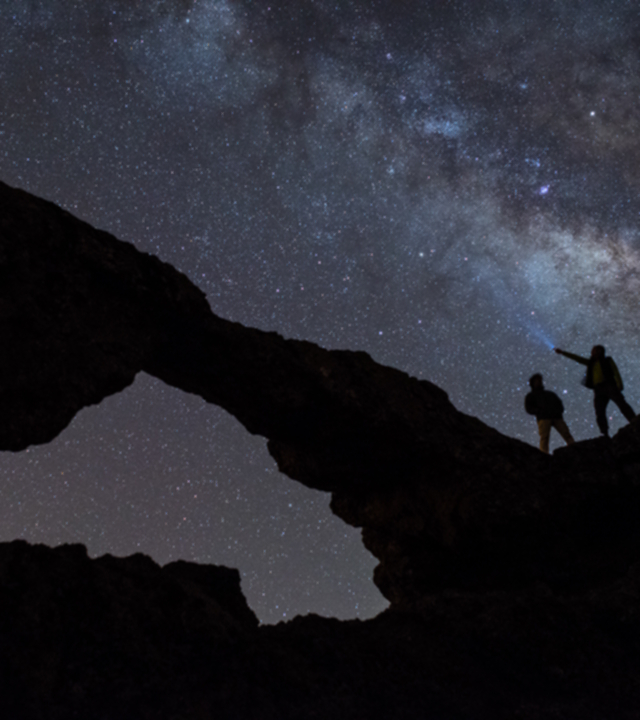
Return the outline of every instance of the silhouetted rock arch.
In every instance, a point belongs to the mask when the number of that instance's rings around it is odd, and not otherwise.
[[[310,487],[332,492],[332,511],[362,530],[364,544],[380,561],[374,579],[392,605],[374,620],[341,622],[312,616],[261,628],[241,596],[237,571],[180,562],[161,568],[146,556],[89,559],[83,546],[42,547],[19,542],[0,544],[0,712],[16,720],[97,717],[335,718],[388,717],[408,718],[561,717],[584,720],[637,716],[640,645],[640,423],[636,419],[610,442],[595,439],[560,449],[552,458],[457,411],[440,388],[374,362],[366,353],[331,351],[226,321],[212,314],[203,293],[172,267],[26,193],[0,184],[0,373],[0,449],[17,451],[55,438],[80,409],[128,386],[140,370],[229,410],[252,432],[267,436],[269,450],[284,473]]]
[[[619,576],[640,554],[640,523],[633,523],[638,492],[638,423],[622,430],[610,448],[584,442],[549,459],[529,445],[507,437],[455,409],[442,389],[375,362],[364,352],[328,351],[308,342],[291,340],[221,319],[212,313],[203,293],[173,267],[27,193],[0,184],[0,328],[5,350],[0,356],[0,373],[6,380],[0,391],[0,449],[17,450],[55,438],[80,409],[128,386],[140,370],[221,406],[238,418],[250,432],[268,437],[268,448],[284,473],[309,487],[331,492],[333,512],[363,530],[364,545],[381,561],[374,580],[395,608],[418,608],[429,593],[446,588],[522,587],[539,580],[566,589]],[[595,519],[604,513],[617,518],[624,531],[613,533]]]

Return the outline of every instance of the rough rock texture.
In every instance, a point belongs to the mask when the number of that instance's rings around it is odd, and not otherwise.
[[[53,549],[16,541],[0,545],[0,708],[3,717],[73,717],[69,709],[107,704],[113,712],[118,706],[127,707],[132,714],[141,697],[148,698],[158,691],[158,681],[168,682],[173,677],[186,693],[195,667],[204,660],[211,666],[225,661],[225,656],[241,636],[258,627],[258,621],[241,594],[239,571],[216,566],[201,566],[180,561],[161,568],[141,553],[121,560],[108,555],[91,561],[83,545],[68,545]],[[110,687],[118,687],[117,696],[109,699]],[[82,717],[111,716],[89,713]]]
[[[488,707],[492,717],[514,717],[610,717],[615,707],[617,717],[636,717],[639,678],[637,602],[640,553],[640,420],[621,430],[611,442],[592,440],[565,448],[550,457],[457,411],[440,388],[374,362],[365,352],[333,351],[225,321],[212,314],[203,294],[173,267],[81,222],[51,204],[0,184],[0,332],[6,341],[0,359],[1,376],[12,380],[0,390],[0,449],[15,451],[53,439],[80,409],[128,386],[140,369],[230,411],[253,433],[264,435],[281,471],[307,486],[332,492],[332,511],[362,530],[364,543],[380,561],[374,579],[393,607],[370,623],[338,623],[309,618],[259,630],[221,575],[184,564],[159,570],[149,560],[95,560],[97,569],[77,549],[58,554],[42,607],[27,603],[35,619],[51,614],[54,635],[42,649],[26,629],[13,636],[10,628],[30,626],[6,588],[38,595],[36,570],[0,587],[0,601],[7,609],[0,648],[7,677],[11,676],[11,648],[23,647],[24,659],[8,689],[38,687],[37,702],[51,703],[60,686],[61,709],[78,684],[78,718],[104,696],[117,711],[103,678],[129,677],[135,663],[150,663],[137,682],[121,686],[122,707],[135,707],[134,684],[147,689],[137,717],[211,717],[263,717],[363,717],[387,707],[386,717],[422,717],[432,702],[433,717],[481,717]],[[74,615],[65,616],[54,591],[72,565],[79,576],[94,578],[91,588],[69,579],[80,594],[87,592],[109,632],[62,657],[57,649],[74,630]],[[120,582],[128,610],[113,612],[103,604]],[[163,598],[170,579],[189,596],[168,608]],[[9,552],[26,555],[25,567],[38,564],[43,548]],[[135,565],[137,580],[100,581],[110,568],[123,579]],[[188,689],[200,661],[208,681]],[[120,654],[129,627],[141,630],[131,635],[131,657]],[[149,622],[131,620],[147,602],[152,611]],[[453,702],[451,689],[464,686],[469,698]],[[161,699],[154,711],[148,703],[154,687]],[[257,705],[245,695],[252,686],[260,699]],[[180,697],[191,714],[180,714]],[[604,683],[601,698],[593,683]]]
[[[344,622],[307,615],[276,626],[259,627],[240,595],[236,571],[177,562],[162,568],[145,556],[88,558],[82,545],[52,549],[17,541],[0,545],[0,717],[16,720],[210,720],[268,720],[392,718],[396,720],[503,720],[520,719],[627,720],[640,717],[640,613],[640,566],[604,590],[559,597],[542,584],[526,591],[444,592],[432,596],[420,615],[387,611],[373,620]]]

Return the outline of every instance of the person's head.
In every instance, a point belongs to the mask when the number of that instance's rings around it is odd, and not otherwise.
[[[596,360],[599,360],[605,357],[605,347],[601,345],[594,345],[591,351],[591,357]]]
[[[543,388],[543,376],[539,373],[535,373],[537,374],[532,375],[529,380],[529,384],[532,389]]]

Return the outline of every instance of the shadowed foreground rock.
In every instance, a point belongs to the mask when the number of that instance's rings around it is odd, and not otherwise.
[[[391,610],[364,624],[305,618],[272,628],[261,628],[229,589],[229,571],[204,570],[185,564],[161,569],[142,558],[87,560],[77,548],[52,551],[18,544],[3,547],[1,597],[4,624],[0,642],[6,693],[16,718],[21,697],[30,697],[32,717],[272,717],[484,717],[612,717],[638,717],[637,564],[640,560],[640,422],[627,426],[609,443],[598,440],[575,444],[550,457],[457,411],[440,388],[374,362],[366,353],[327,350],[225,321],[213,315],[202,292],[171,266],[79,221],[51,204],[0,184],[0,332],[5,341],[0,358],[0,376],[12,379],[0,389],[0,449],[17,451],[53,439],[80,409],[128,386],[140,370],[229,410],[250,432],[263,435],[281,470],[306,486],[332,492],[332,511],[363,531],[363,542],[380,561],[374,580],[391,603]],[[90,614],[67,612],[66,581],[73,589],[75,607],[95,607]]]
[[[259,627],[239,592],[237,571],[179,562],[161,568],[146,556],[88,559],[82,545],[64,546],[54,549],[17,542],[0,544],[0,715],[11,720],[131,720],[150,719],[297,720],[301,718],[379,718],[453,720],[567,718],[589,720],[637,718],[640,698],[638,659],[640,648],[640,567],[636,565],[625,580],[583,595],[558,596],[542,585],[525,591],[470,593],[448,591],[432,596],[420,615],[387,611],[373,620],[344,622],[307,615],[279,625]]]

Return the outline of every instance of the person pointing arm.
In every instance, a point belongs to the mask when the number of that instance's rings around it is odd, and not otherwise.
[[[558,354],[562,355],[579,363],[588,366],[589,362],[589,358],[585,358],[581,356],[562,350],[558,348],[554,348],[554,351]]]
[[[592,348],[590,359],[554,347],[555,352],[579,363],[587,366],[587,370],[584,384],[589,388],[594,390],[594,405],[598,427],[605,437],[609,437],[609,432],[606,408],[610,400],[614,402],[628,421],[632,421],[636,414],[626,401],[622,393],[624,388],[621,376],[613,358],[606,356],[606,351],[603,345],[597,345]]]

